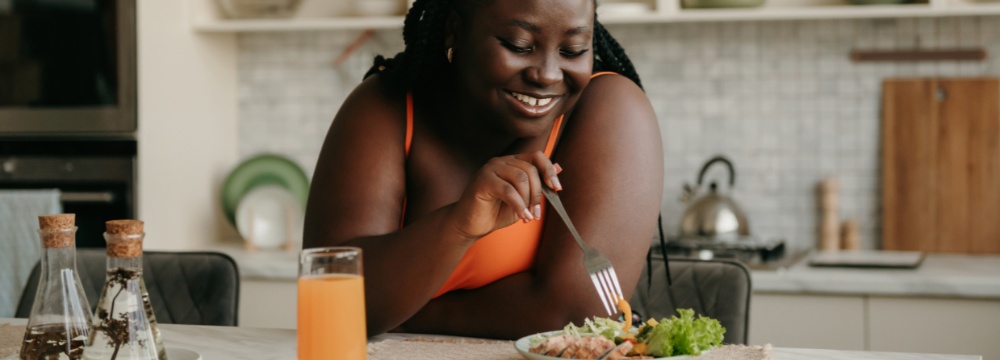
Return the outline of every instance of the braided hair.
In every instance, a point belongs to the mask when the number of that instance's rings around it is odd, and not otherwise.
[[[415,0],[405,18],[403,30],[404,50],[391,58],[376,56],[373,66],[365,73],[365,78],[378,73],[390,88],[403,92],[416,88],[417,84],[433,82],[433,74],[440,74],[448,64],[443,55],[445,51],[446,22],[449,12],[454,8],[468,4],[471,0]],[[625,76],[642,89],[641,81],[630,59],[617,41],[598,20],[595,12],[593,44],[593,72],[610,71]],[[665,262],[666,279],[670,285],[671,279],[667,258],[661,214],[658,219],[660,250]],[[652,250],[647,255],[647,286],[652,286]]]
[[[444,40],[446,33],[446,20],[450,10],[471,0],[416,0],[404,19],[403,37],[405,49],[391,58],[386,58],[380,55],[375,57],[374,64],[365,75],[365,78],[374,74],[381,74],[382,78],[394,89],[405,91],[412,90],[422,81],[430,81],[433,74],[439,74],[447,64],[443,55],[445,51]],[[593,45],[594,63],[593,72],[608,71],[617,73],[629,78],[641,88],[641,81],[632,63],[621,46],[601,23],[597,21],[595,13]]]

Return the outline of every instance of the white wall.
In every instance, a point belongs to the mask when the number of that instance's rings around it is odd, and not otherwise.
[[[219,206],[219,187],[227,172],[237,161],[236,41],[234,35],[205,35],[194,32],[188,24],[189,1],[139,0],[137,4],[138,100],[138,218],[146,222],[146,248],[156,250],[186,250],[202,248],[235,233],[225,221]]]

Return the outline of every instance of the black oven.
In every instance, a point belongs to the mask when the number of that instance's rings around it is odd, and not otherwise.
[[[77,247],[89,248],[106,246],[102,234],[105,228],[104,222],[108,220],[135,218],[136,144],[134,140],[120,139],[64,139],[0,138],[0,189],[58,189],[60,193],[60,202],[65,213],[75,213],[77,225]]]
[[[135,0],[0,0],[0,135],[128,134],[136,130],[136,45]]]

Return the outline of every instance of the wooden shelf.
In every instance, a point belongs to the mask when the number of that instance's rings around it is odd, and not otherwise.
[[[630,15],[601,15],[600,20],[606,24],[641,24],[687,22],[828,19],[930,17],[1000,15],[1000,2],[961,2],[957,0],[933,0],[929,3],[892,5],[841,5],[837,3],[822,3],[800,6],[785,6],[781,3],[755,8],[698,9],[680,9],[675,2],[660,0],[658,10],[649,13]],[[207,33],[267,32],[288,31],[385,29],[402,29],[403,16],[368,17],[308,18],[236,20],[222,19],[207,10],[202,13],[192,15],[192,27],[196,32]],[[205,2],[210,0],[188,0]]]

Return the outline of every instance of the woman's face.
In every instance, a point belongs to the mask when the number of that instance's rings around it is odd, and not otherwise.
[[[466,95],[475,109],[485,109],[488,119],[517,137],[537,136],[548,132],[554,119],[570,110],[589,81],[593,65],[592,43],[594,14],[593,0],[485,0],[474,6],[453,26],[449,45],[454,47],[453,64],[459,74],[460,94]]]

